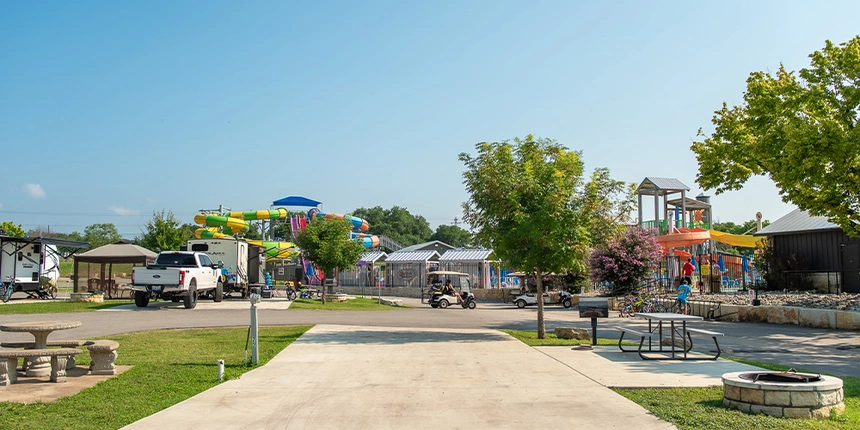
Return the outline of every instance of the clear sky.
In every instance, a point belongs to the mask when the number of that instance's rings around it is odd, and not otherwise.
[[[359,207],[400,206],[426,218],[433,228],[461,216],[461,205],[466,199],[458,153],[473,152],[475,143],[533,135],[552,138],[582,153],[587,168],[608,167],[615,178],[638,183],[647,176],[678,178],[698,194],[696,159],[689,148],[699,128],[711,130],[711,117],[723,102],[739,104],[750,71],[775,71],[781,62],[793,71],[809,65],[808,54],[823,47],[826,39],[842,43],[859,33],[860,2],[738,1],[709,2],[459,1],[343,1],[248,1],[0,2],[0,220],[65,232],[80,231],[92,223],[113,222],[125,238],[134,238],[154,211],[169,210],[189,224],[197,210],[225,205],[235,210],[267,209],[275,199],[297,194],[322,201],[326,212],[343,213]],[[741,190],[712,198],[716,219],[743,223],[759,211],[772,221],[791,211],[768,179],[759,178]]]

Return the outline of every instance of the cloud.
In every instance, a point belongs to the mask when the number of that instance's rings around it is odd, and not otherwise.
[[[125,208],[117,206],[110,206],[109,209],[112,212],[117,215],[124,216],[135,216],[140,215],[140,211],[138,210]]]
[[[25,192],[32,198],[37,199],[41,199],[46,197],[46,194],[43,188],[38,184],[25,184],[23,187]]]

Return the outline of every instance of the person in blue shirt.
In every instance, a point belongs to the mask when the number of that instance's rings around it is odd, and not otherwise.
[[[687,282],[684,278],[678,288],[678,294],[676,302],[679,310],[681,314],[688,314],[689,309],[687,301],[687,296],[691,293],[691,289]]]

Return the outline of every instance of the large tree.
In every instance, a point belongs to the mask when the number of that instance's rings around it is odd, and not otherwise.
[[[633,224],[631,215],[636,208],[636,184],[616,180],[611,177],[609,169],[605,168],[597,168],[584,188],[583,199],[583,216],[588,223],[592,246],[604,245],[624,233],[628,225]]]
[[[456,247],[464,248],[472,246],[473,240],[471,233],[468,231],[456,225],[439,225],[434,233],[430,236],[429,240],[437,240]]]
[[[325,273],[327,277],[338,273],[338,268],[347,268],[356,265],[365,249],[362,245],[351,239],[349,234],[353,227],[348,221],[336,219],[329,220],[318,218],[308,224],[303,232],[298,233],[296,241],[303,254]],[[325,303],[325,294],[323,294],[323,303]]]
[[[384,209],[379,206],[371,208],[359,208],[353,211],[352,215],[367,220],[370,226],[368,233],[386,236],[403,245],[407,246],[428,241],[433,232],[424,216],[411,214],[407,209],[395,206],[390,209]]]
[[[553,272],[559,273],[583,263],[587,248],[587,233],[581,209],[581,188],[583,184],[583,165],[578,152],[572,151],[550,139],[537,139],[529,135],[522,139],[491,143],[483,142],[476,145],[477,154],[473,156],[462,152],[458,158],[465,164],[464,181],[470,197],[463,205],[465,220],[476,233],[477,241],[491,249],[510,267],[534,274],[537,281],[538,337],[542,339],[546,337],[543,297],[543,276]]]
[[[725,103],[712,119],[715,129],[713,133],[691,147],[699,163],[697,181],[704,189],[715,189],[717,194],[741,188],[752,175],[767,175],[775,182],[784,201],[793,203],[814,215],[822,215],[840,226],[849,236],[860,237],[860,130],[857,126],[860,113],[860,35],[838,46],[827,40],[825,48],[810,54],[811,66],[796,73],[788,71],[781,65],[775,76],[765,72],[753,72],[748,79],[743,105],[729,108]]]
[[[123,239],[119,233],[115,225],[111,223],[97,223],[85,227],[84,232],[84,241],[89,242],[90,250],[107,244],[115,243]]]
[[[137,241],[139,245],[156,252],[172,250],[178,250],[181,245],[185,244],[190,237],[189,229],[184,229],[182,225],[172,212],[163,210],[160,212],[153,212],[153,217],[146,223],[146,230],[142,232],[142,236]]]

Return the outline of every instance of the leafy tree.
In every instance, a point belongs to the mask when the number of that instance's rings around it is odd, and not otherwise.
[[[597,246],[592,253],[589,262],[591,269],[591,278],[593,282],[600,282],[607,281],[613,283],[613,293],[618,294],[636,293],[641,285],[645,281],[658,270],[662,254],[661,249],[652,233],[637,226],[628,228],[622,236],[608,243]]]
[[[84,232],[84,241],[89,242],[91,249],[122,240],[122,236],[119,234],[115,225],[111,223],[97,223],[85,227]]]
[[[317,219],[308,224],[304,231],[297,234],[297,243],[307,257],[326,274],[334,274],[338,277],[339,268],[351,267],[357,264],[364,249],[362,245],[348,237],[352,229],[351,224],[344,220],[333,220]],[[323,294],[323,303],[325,303],[325,294]]]
[[[21,225],[22,224],[17,224],[17,225],[10,221],[4,221],[0,223],[0,228],[6,231],[6,235],[12,237],[24,237],[26,234]]]
[[[406,246],[421,243],[428,241],[433,232],[424,216],[412,215],[407,209],[396,206],[386,210],[378,206],[370,209],[359,208],[352,212],[353,216],[365,219],[370,225],[368,233],[379,235],[384,235]]]
[[[455,225],[439,225],[434,233],[430,236],[429,240],[438,240],[453,246],[464,248],[472,246],[473,242],[472,235],[467,230]]]
[[[597,168],[592,174],[590,181],[585,186],[584,191],[582,212],[589,225],[592,245],[605,244],[618,237],[625,232],[628,225],[634,224],[630,214],[636,209],[636,184],[611,179],[609,168]]]
[[[139,245],[156,252],[171,250],[178,250],[181,245],[185,244],[190,237],[189,233],[187,229],[183,229],[181,224],[172,212],[163,210],[160,212],[153,212],[152,218],[146,223],[146,231],[142,231],[142,236],[137,239]]]
[[[582,214],[579,189],[583,186],[583,165],[578,152],[572,151],[550,139],[535,139],[531,134],[522,139],[491,143],[483,142],[476,145],[477,156],[461,153],[458,158],[467,166],[463,176],[470,199],[463,204],[465,221],[476,231],[476,238],[479,243],[492,249],[509,267],[534,274],[537,281],[538,338],[545,339],[546,331],[544,320],[543,287],[544,275],[553,272],[560,273],[568,269],[582,265],[587,249],[587,224]]]
[[[787,71],[781,65],[775,76],[764,72],[752,72],[748,80],[743,105],[730,108],[724,103],[722,109],[716,111],[712,121],[716,128],[713,134],[691,145],[700,166],[696,181],[705,189],[715,189],[717,194],[730,190],[739,190],[752,175],[767,175],[775,182],[784,201],[791,202],[814,215],[822,215],[840,226],[849,236],[860,237],[860,130],[857,126],[860,102],[860,35],[838,46],[827,40],[825,48],[810,54],[811,66],[796,73]]]

